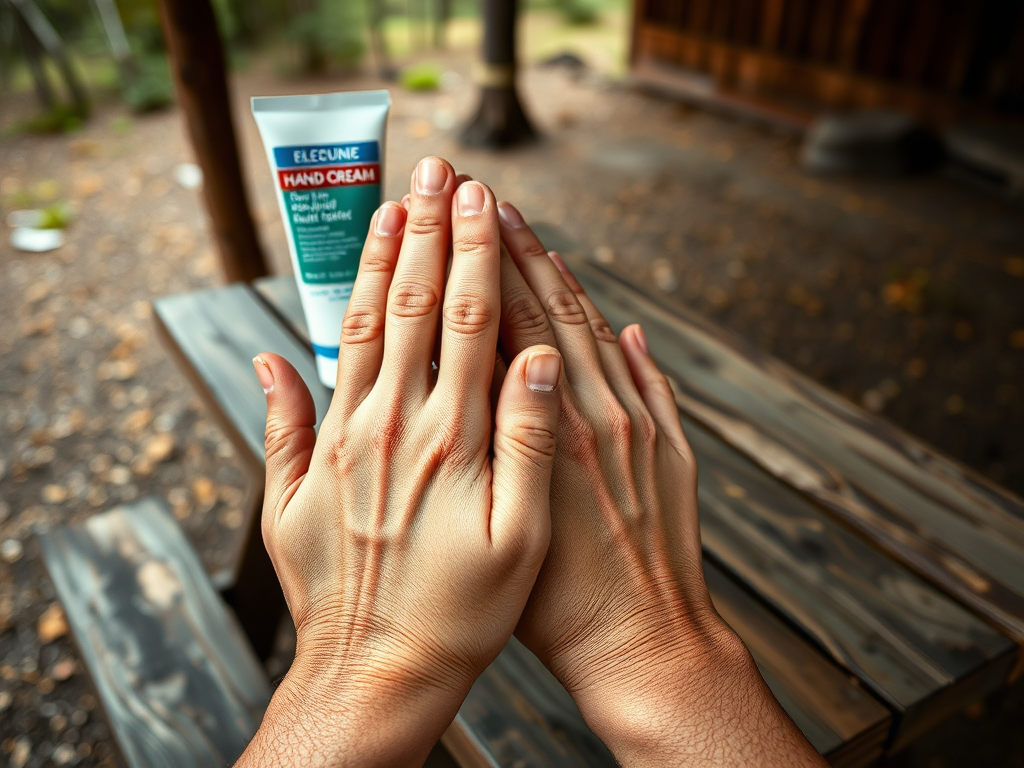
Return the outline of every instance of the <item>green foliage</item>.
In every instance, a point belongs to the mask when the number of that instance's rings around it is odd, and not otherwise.
[[[441,69],[432,64],[419,64],[405,68],[402,72],[400,78],[401,85],[410,91],[425,91],[436,90],[440,87],[442,74]]]
[[[600,9],[596,0],[561,0],[561,9],[567,23],[575,25],[589,25],[598,22]]]
[[[122,86],[122,95],[126,103],[133,112],[140,113],[157,110],[172,103],[174,94],[168,63],[163,55],[150,54],[136,57],[136,73]]]
[[[21,133],[45,134],[71,132],[82,128],[84,119],[87,115],[82,113],[71,105],[61,104],[39,114],[32,118],[14,126],[12,132]]]
[[[44,229],[62,229],[67,227],[71,219],[71,209],[66,203],[55,203],[41,210],[42,217],[38,227]]]
[[[319,0],[312,9],[299,14],[292,19],[287,32],[290,40],[298,46],[301,59],[301,69],[307,72],[323,71],[330,62],[348,68],[355,66],[365,53],[366,45],[364,32],[366,22],[363,4],[333,0]]]

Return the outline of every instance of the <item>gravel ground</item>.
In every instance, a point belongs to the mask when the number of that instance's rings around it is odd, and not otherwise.
[[[796,168],[797,144],[790,138],[560,70],[533,68],[525,72],[524,99],[546,139],[534,147],[496,155],[459,149],[449,131],[472,107],[468,58],[451,57],[452,89],[432,94],[395,93],[388,148],[387,195],[399,199],[418,157],[438,153],[519,205],[528,219],[557,223],[595,258],[754,340],[792,365],[1021,494],[1024,490],[1024,231],[1021,207],[944,175],[898,180],[811,179]],[[0,140],[0,190],[6,211],[18,196],[72,201],[77,211],[62,248],[47,254],[23,254],[0,242],[0,300],[6,331],[0,341],[0,754],[13,766],[114,764],[108,730],[69,638],[32,533],[149,494],[165,497],[209,569],[225,564],[241,530],[246,479],[240,461],[155,339],[148,303],[153,297],[215,285],[220,280],[199,194],[176,183],[173,168],[192,159],[179,111],[131,118],[111,104],[100,108],[84,130],[67,136],[6,136]],[[235,77],[236,120],[260,232],[277,273],[291,271],[267,164],[246,104],[249,95],[380,87],[370,78],[283,81],[259,63]],[[1023,719],[1019,690],[968,710],[956,727],[995,730],[993,755],[973,764],[1024,765],[1024,745],[1000,743],[1001,723]],[[938,743],[907,756],[904,765],[958,766],[955,748]],[[11,116],[31,105],[7,96]]]

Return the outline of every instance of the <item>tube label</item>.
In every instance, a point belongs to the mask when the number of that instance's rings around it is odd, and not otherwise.
[[[381,201],[381,185],[378,141],[339,144],[275,147],[273,151],[277,167],[278,182],[292,233],[301,280],[308,284],[351,283],[355,279],[364,242],[371,218]]]

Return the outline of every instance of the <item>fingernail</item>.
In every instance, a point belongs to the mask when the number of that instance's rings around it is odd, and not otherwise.
[[[648,355],[650,354],[647,340],[644,332],[641,326],[637,325],[636,327],[635,336],[638,343],[644,353]]]
[[[506,202],[499,204],[499,215],[503,222],[510,227],[515,228],[520,228],[525,226],[526,222],[518,210],[514,206]]]
[[[526,375],[527,385],[532,391],[546,393],[553,392],[557,386],[559,381],[561,368],[561,359],[559,355],[550,353],[537,353],[530,356],[527,362]]]
[[[563,275],[567,272],[567,268],[564,262],[560,256],[556,251],[548,251],[548,255],[549,257]]]
[[[390,204],[386,204],[378,209],[376,227],[376,233],[381,236],[392,237],[397,236],[401,231],[404,217],[397,206]]]
[[[255,356],[252,361],[258,379],[265,393],[268,394],[274,389],[274,379],[272,373],[264,359],[260,356]]]
[[[409,211],[411,198],[409,194],[407,194],[402,197],[401,203],[402,207],[408,212]]]
[[[485,197],[483,189],[480,184],[467,182],[462,184],[458,189],[457,196],[457,201],[458,213],[462,216],[471,216],[481,213],[485,205]]]
[[[420,161],[415,172],[415,183],[416,191],[421,194],[434,194],[442,191],[447,180],[447,168],[437,161],[427,158]]]

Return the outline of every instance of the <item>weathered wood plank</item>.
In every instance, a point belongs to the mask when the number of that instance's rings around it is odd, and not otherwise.
[[[677,401],[682,411],[779,478],[821,504],[847,524],[948,593],[1017,642],[1024,645],[1024,502],[976,473],[937,453],[882,419],[869,414],[823,388],[768,355],[683,308],[668,308],[599,267],[570,257],[572,269],[614,327],[641,321],[655,357],[677,384]]]
[[[281,325],[247,285],[234,284],[227,287],[165,297],[154,302],[155,318],[177,355],[186,358],[186,371],[215,403],[214,412],[223,415],[221,422],[242,453],[255,456],[263,456],[266,413],[266,398],[252,369],[252,357],[265,350],[282,355],[294,365],[313,393],[319,423],[330,404],[331,392],[319,384],[315,368],[307,348]]]
[[[740,587],[712,562],[705,560],[704,573],[715,608],[745,642],[773,693],[811,743],[835,766],[848,767],[869,765],[881,755],[891,724],[891,717],[887,709],[876,700],[757,600]]]
[[[698,463],[702,542],[706,552],[767,603],[801,629],[897,713],[890,745],[896,750],[971,701],[997,688],[1005,680],[1014,657],[1014,644],[963,607],[860,538],[815,505],[688,419],[684,427]]]
[[[43,556],[87,668],[95,684],[128,768],[180,768],[184,766],[219,768],[236,760],[258,727],[272,691],[239,628],[212,587],[197,556],[162,502],[150,499],[93,516],[80,525],[55,529],[40,536]]]
[[[867,765],[879,754],[891,727],[889,713],[859,686],[743,590],[733,585],[712,565],[705,566],[718,577],[708,582],[715,603],[752,651],[776,696],[815,746],[837,765]],[[587,754],[588,742],[571,729],[561,736],[564,726],[554,730],[537,713],[553,707],[554,716],[571,723],[575,706],[542,665],[524,659],[521,648],[516,667],[526,678],[525,693],[509,694],[506,689],[510,665],[505,660],[508,648],[473,688],[455,728],[446,736],[445,746],[468,766],[512,765],[516,762],[494,762],[509,749],[509,744],[524,738],[523,713],[530,713],[529,720],[542,724],[530,734],[530,745],[522,747],[524,755],[554,754],[563,751],[563,760]],[[305,323],[293,278],[279,277],[258,281],[256,289],[299,336],[305,335]],[[702,515],[714,514],[707,509],[708,499],[702,497]],[[769,483],[777,483],[756,468],[752,470]],[[563,247],[566,243],[546,235],[546,239]],[[730,455],[734,451],[722,445],[720,451]],[[737,454],[734,461],[745,461]]]
[[[162,298],[153,303],[158,335],[207,405],[250,469],[255,499],[261,499],[264,470],[264,437],[267,401],[252,368],[252,357],[263,351],[275,352],[290,360],[312,391],[318,419],[324,418],[332,394],[320,384],[309,348],[287,331],[248,285],[236,284],[224,288]],[[225,593],[260,658],[268,658],[285,605],[276,574],[262,541],[258,507],[254,508],[244,526],[243,541],[227,580],[232,586]]]

